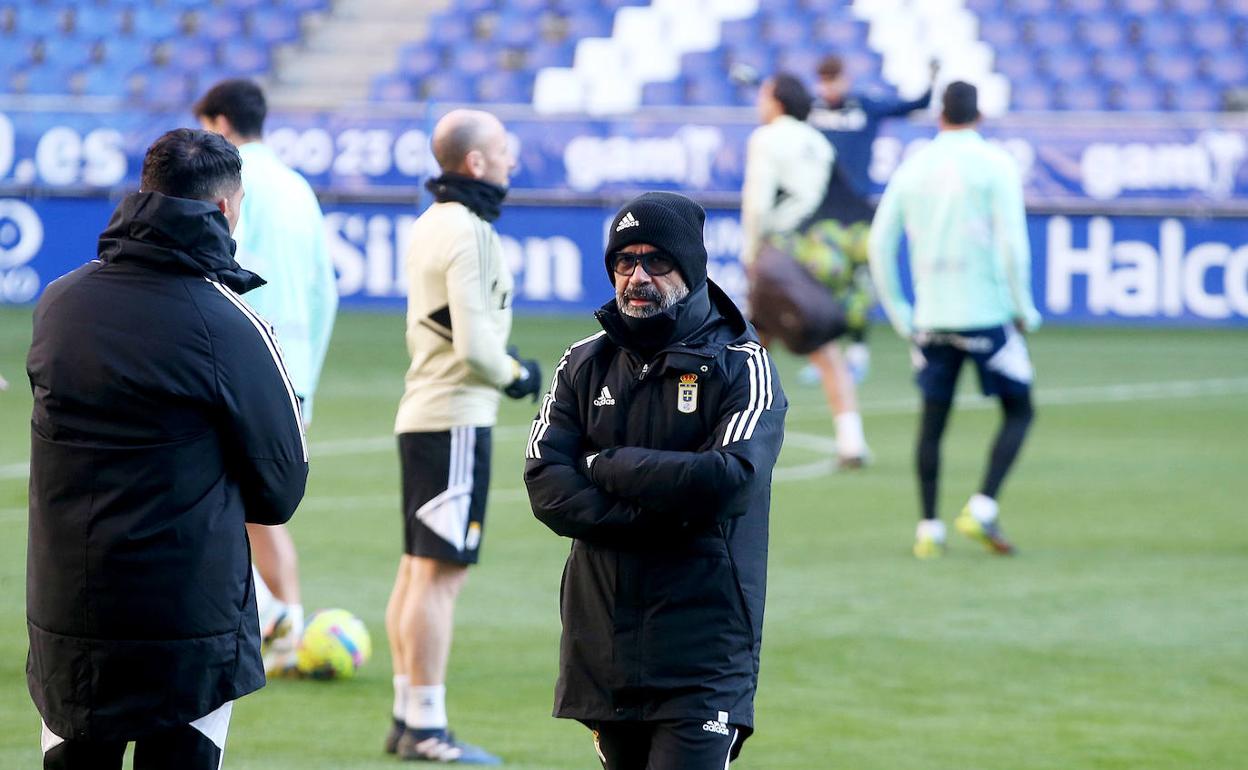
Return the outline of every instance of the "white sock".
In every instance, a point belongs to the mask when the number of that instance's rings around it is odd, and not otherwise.
[[[973,517],[982,524],[990,524],[994,522],[998,515],[998,504],[994,499],[979,493],[975,493],[970,499],[968,503],[968,507]]]
[[[273,630],[273,626],[286,609],[286,605],[273,595],[257,570],[253,567],[253,580],[256,594],[259,623],[262,636],[268,636]]]
[[[839,456],[846,458],[855,458],[862,457],[866,451],[866,444],[861,417],[858,412],[846,412],[836,415],[835,419],[837,447]]]
[[[944,543],[946,539],[946,530],[943,521],[936,519],[921,519],[916,529],[916,539],[929,539],[939,543]]]
[[[409,729],[434,729],[447,727],[447,717],[445,703],[445,685],[431,686],[409,685],[404,720]]]
[[[870,351],[866,344],[861,342],[855,342],[847,346],[845,352],[845,358],[856,384],[865,380],[869,370],[870,362]]]
[[[286,616],[291,628],[291,638],[298,640],[302,637],[305,625],[304,609],[302,604],[288,604],[286,607]]]
[[[409,684],[409,677],[406,675],[394,675],[393,680],[394,698],[392,712],[394,718],[400,721],[404,721],[406,717],[406,708]]]

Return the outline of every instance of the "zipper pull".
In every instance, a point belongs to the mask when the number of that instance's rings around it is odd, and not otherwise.
[[[639,374],[638,380],[640,381],[645,379],[650,369],[650,364],[643,364]]]

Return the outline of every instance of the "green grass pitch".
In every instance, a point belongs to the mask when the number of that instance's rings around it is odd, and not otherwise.
[[[1248,334],[1238,331],[1049,328],[1030,340],[1038,372],[1038,422],[1003,496],[1003,523],[1021,551],[1014,559],[993,558],[951,532],[952,551],[944,560],[921,564],[910,555],[917,501],[911,459],[916,403],[904,347],[886,327],[874,332],[874,369],[861,397],[874,462],[865,472],[832,474],[827,448],[831,425],[817,388],[797,383],[798,360],[777,356],[792,406],[773,499],[770,581],[756,734],[735,767],[870,770],[1143,770],[1248,768]],[[307,607],[346,607],[362,617],[373,633],[374,658],[355,681],[332,683],[277,681],[237,706],[225,758],[227,769],[386,768],[396,763],[379,752],[390,706],[390,672],[382,616],[400,547],[399,487],[391,424],[406,364],[401,315],[345,313],[339,319],[310,435],[313,457],[308,495],[294,521]],[[549,716],[557,655],[557,586],[568,544],[542,527],[528,511],[520,476],[524,439],[534,406],[507,402],[500,417],[484,553],[459,604],[449,680],[449,711],[458,734],[504,756],[509,767],[542,770],[598,767],[586,730]],[[26,694],[24,607],[25,482],[30,398],[22,363],[29,340],[29,309],[0,309],[0,372],[11,384],[0,396],[0,768],[38,767],[38,717]],[[941,512],[949,521],[976,485],[998,415],[974,396],[974,376],[963,374],[964,397],[946,438]],[[592,330],[591,318],[520,318],[513,339],[549,371],[565,345]]]

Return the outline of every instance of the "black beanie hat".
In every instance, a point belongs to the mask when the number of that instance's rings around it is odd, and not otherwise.
[[[629,201],[617,213],[611,222],[605,258],[608,275],[614,283],[613,255],[626,246],[639,243],[648,244],[671,255],[691,292],[706,283],[708,258],[703,236],[705,212],[701,206],[689,198],[675,193],[663,192],[647,192]]]

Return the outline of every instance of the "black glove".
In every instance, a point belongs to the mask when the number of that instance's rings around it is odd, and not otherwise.
[[[515,356],[512,348],[509,352],[520,366],[520,375],[503,389],[503,393],[510,398],[520,399],[530,395],[535,403],[541,387],[541,374],[540,367],[537,361],[532,359],[521,359]]]

